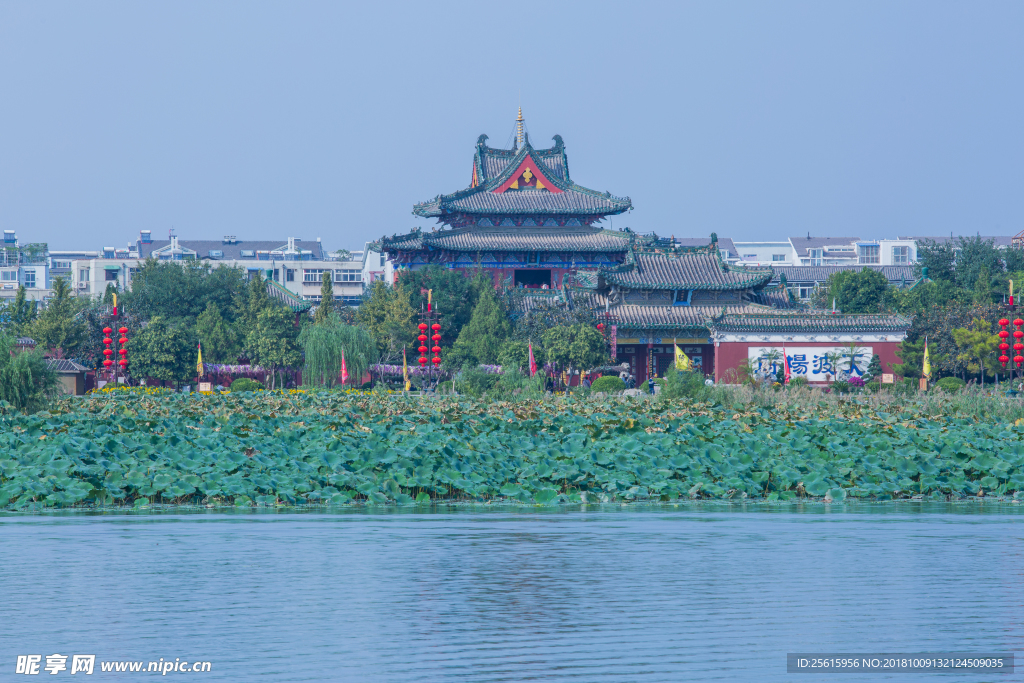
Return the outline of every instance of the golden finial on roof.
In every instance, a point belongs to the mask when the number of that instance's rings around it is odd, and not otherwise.
[[[524,142],[524,131],[523,127],[524,121],[522,114],[521,105],[518,110],[517,125],[517,143],[518,147],[522,147]]]

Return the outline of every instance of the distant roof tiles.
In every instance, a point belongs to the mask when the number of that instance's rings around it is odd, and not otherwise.
[[[601,277],[608,283],[619,285],[628,289],[675,289],[730,290],[755,288],[764,286],[772,279],[772,269],[751,269],[731,267],[723,264],[718,254],[708,251],[673,254],[650,252],[631,253],[625,265],[600,270]]]
[[[475,185],[453,193],[439,196],[414,206],[413,213],[418,216],[443,218],[451,214],[463,214],[487,216],[510,215],[568,215],[583,216],[591,220],[602,216],[618,214],[632,208],[631,199],[593,190],[575,184],[569,177],[567,161],[561,136],[554,136],[555,146],[548,149],[535,149],[530,145],[528,135],[522,148],[509,150],[496,149],[486,146],[487,136],[483,135],[478,140],[474,161]],[[528,157],[532,159],[538,170],[555,190],[526,188],[511,190],[502,188]]]

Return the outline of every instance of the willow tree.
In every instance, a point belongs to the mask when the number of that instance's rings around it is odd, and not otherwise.
[[[301,332],[298,340],[305,352],[305,363],[303,371],[303,383],[308,386],[332,387],[337,381],[341,370],[343,353],[348,374],[356,382],[365,375],[376,356],[377,351],[375,341],[364,328],[343,324],[335,311],[330,316],[315,324],[307,327]]]

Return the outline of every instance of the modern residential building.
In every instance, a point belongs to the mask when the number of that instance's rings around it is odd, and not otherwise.
[[[25,286],[27,300],[43,301],[52,295],[48,245],[44,243],[30,243],[21,245],[14,230],[3,230],[3,242],[0,245],[0,302],[15,298],[19,286]]]
[[[363,293],[363,260],[345,253],[345,261],[324,251],[320,240],[308,241],[292,238],[282,241],[246,241],[233,236],[225,236],[220,240],[186,240],[173,236],[166,240],[153,240],[150,230],[142,230],[136,244],[126,249],[104,248],[102,257],[72,260],[73,287],[79,294],[102,295],[111,282],[119,289],[130,288],[133,277],[146,258],[153,258],[162,261],[207,261],[214,267],[220,265],[242,269],[250,279],[256,272],[297,298],[314,305],[320,302],[323,272],[330,272],[335,300],[358,307]]]

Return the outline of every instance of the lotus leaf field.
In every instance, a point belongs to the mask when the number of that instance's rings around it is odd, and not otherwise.
[[[64,400],[48,412],[23,416],[0,403],[0,507],[17,510],[81,506],[209,505],[414,504],[435,501],[515,501],[532,504],[690,498],[790,500],[803,497],[831,499],[956,498],[980,493],[1006,497],[1024,489],[1024,428],[1011,421],[915,413],[912,401],[879,407],[852,400],[814,407],[759,407],[753,403],[554,398],[513,403],[465,402],[458,399],[312,392],[259,392],[216,395],[111,394]]]

